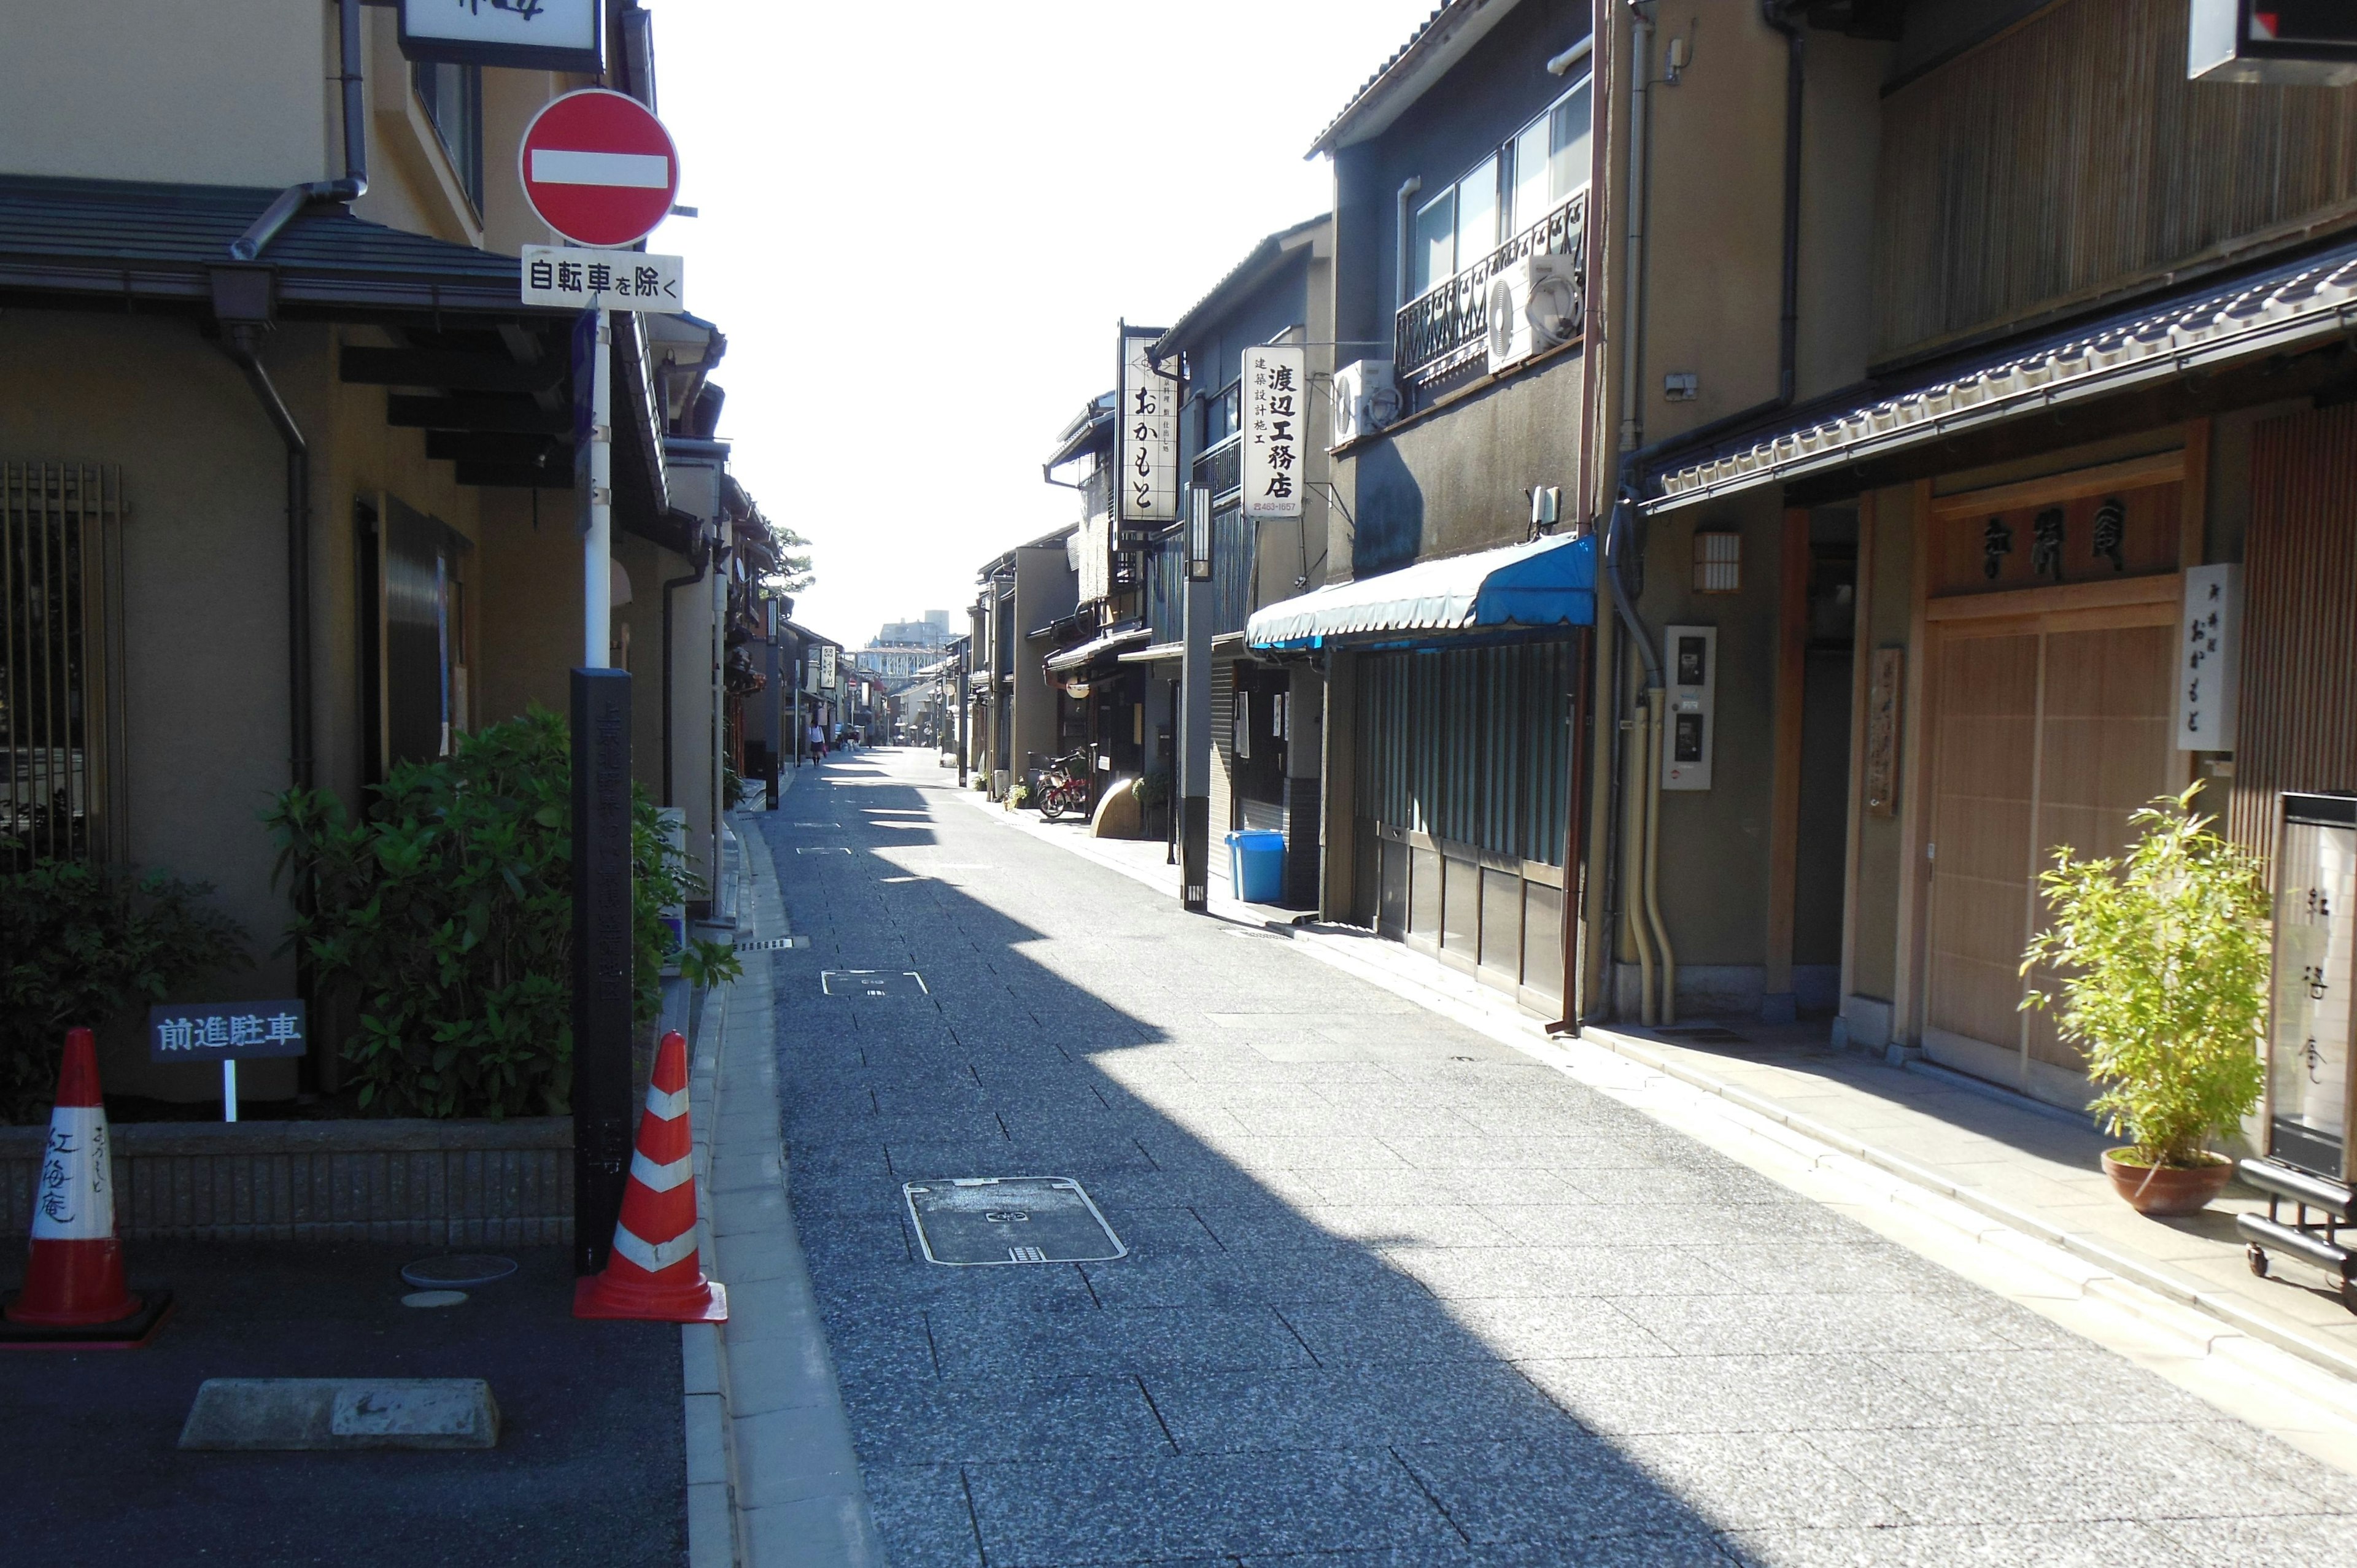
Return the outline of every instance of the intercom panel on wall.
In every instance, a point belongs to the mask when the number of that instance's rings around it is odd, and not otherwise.
[[[1662,789],[1672,790],[1704,790],[1710,789],[1716,736],[1715,696],[1717,671],[1717,628],[1699,626],[1670,626],[1663,628],[1665,698],[1662,738]]]

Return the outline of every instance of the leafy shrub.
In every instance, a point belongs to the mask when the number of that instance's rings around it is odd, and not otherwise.
[[[291,880],[297,912],[287,940],[308,956],[320,986],[348,985],[358,996],[358,1030],[341,1043],[363,1105],[394,1115],[446,1117],[566,1112],[572,1079],[569,741],[565,721],[537,707],[526,716],[460,738],[456,756],[430,763],[402,763],[375,789],[366,821],[352,822],[332,792],[289,790],[264,815],[281,848],[274,876]],[[633,786],[634,1022],[650,1020],[660,1006],[660,971],[671,941],[660,911],[687,898],[694,878],[666,852],[655,807]],[[737,961],[725,944],[695,942],[681,956],[683,971],[698,984],[734,977]]]
[[[20,871],[0,875],[0,1121],[35,1122],[46,1117],[55,1089],[66,1029],[75,1026],[99,1026],[139,1005],[167,1001],[175,989],[209,974],[250,965],[242,931],[233,921],[201,904],[212,888],[155,873],[142,878],[72,862],[41,860]]]
[[[1150,811],[1159,808],[1169,800],[1171,779],[1168,769],[1157,768],[1146,771],[1135,783],[1135,791],[1137,801],[1142,809]]]
[[[2131,1139],[2134,1164],[2182,1167],[2201,1165],[2211,1135],[2234,1128],[2262,1095],[2263,1068],[2257,1047],[2265,1010],[2269,953],[2268,905],[2256,857],[2209,831],[2213,819],[2192,814],[2190,788],[2180,796],[2160,796],[2133,816],[2142,833],[2125,859],[2080,860],[2063,847],[2039,880],[2055,923],[2029,942],[2021,967],[2025,975],[2040,964],[2063,972],[2057,1018],[2059,1034],[2086,1047],[2090,1076],[2108,1088],[2091,1106],[2112,1133]],[[2022,1007],[2054,1008],[2057,997],[2032,990]]]

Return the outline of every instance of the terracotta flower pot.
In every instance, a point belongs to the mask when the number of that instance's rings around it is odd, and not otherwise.
[[[2104,1152],[2101,1165],[2120,1197],[2141,1214],[2152,1217],[2180,1217],[2197,1213],[2221,1194],[2233,1174],[2233,1162],[2217,1155],[2205,1155],[2209,1164],[2189,1168],[2140,1165],[2115,1156],[2133,1155],[2133,1149],[2122,1148]]]

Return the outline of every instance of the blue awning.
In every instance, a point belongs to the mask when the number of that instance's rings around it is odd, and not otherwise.
[[[1595,619],[1596,542],[1592,536],[1556,538],[1425,562],[1389,574],[1338,584],[1265,607],[1250,617],[1246,642],[1257,649],[1313,649],[1336,640],[1592,625]]]

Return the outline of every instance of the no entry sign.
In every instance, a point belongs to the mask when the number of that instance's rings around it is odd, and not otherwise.
[[[637,100],[607,89],[586,89],[561,96],[542,108],[526,128],[520,147],[520,174],[527,199],[550,228],[578,244],[597,248],[624,248],[645,237],[669,212],[678,188],[678,162],[674,145],[661,122]]]

